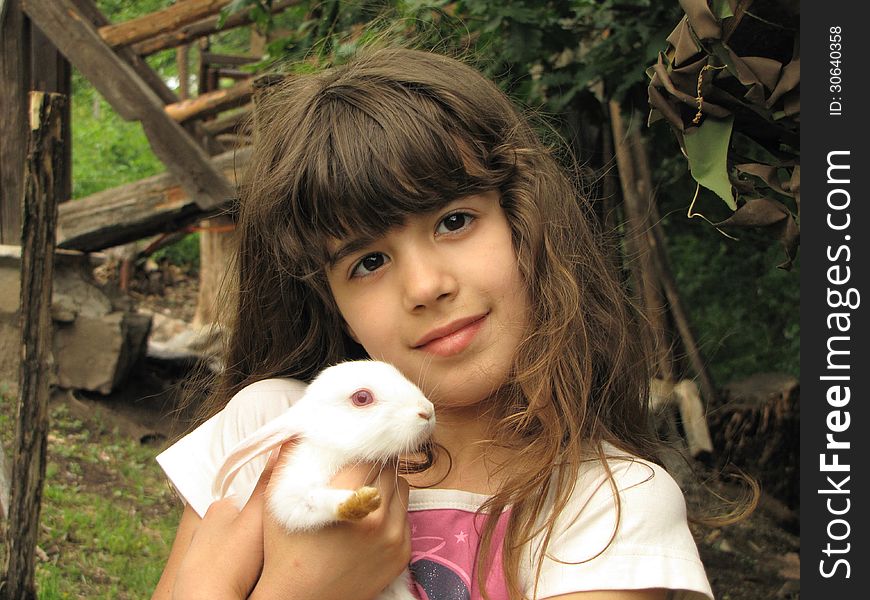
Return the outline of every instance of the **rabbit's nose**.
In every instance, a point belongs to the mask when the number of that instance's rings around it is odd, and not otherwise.
[[[423,419],[429,421],[432,417],[432,411],[430,410],[423,409],[419,410],[418,415],[419,416]]]

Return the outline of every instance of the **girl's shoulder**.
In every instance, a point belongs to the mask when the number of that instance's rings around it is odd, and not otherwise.
[[[579,583],[582,579],[584,587],[571,590],[596,589],[635,589],[659,587],[676,590],[674,598],[709,599],[712,594],[688,521],[686,504],[682,489],[671,475],[658,464],[613,449],[608,455],[606,465],[600,460],[589,460],[580,466],[572,492],[557,516],[542,573],[542,596],[566,593],[566,589],[550,586],[555,581]],[[614,573],[622,573],[617,580]]]
[[[190,504],[201,517],[213,500],[211,493],[212,481],[228,451],[262,426],[285,411],[304,394],[307,386],[304,382],[292,379],[273,378],[259,381],[246,386],[234,395],[223,409],[176,442],[157,456],[157,461],[166,474],[175,490],[185,503]],[[266,461],[266,455],[252,460],[241,469],[230,489],[230,493],[238,496],[242,502],[247,500]]]
[[[255,382],[243,388],[234,395],[223,409],[216,416],[218,423],[215,429],[221,434],[221,438],[215,441],[222,445],[224,451],[287,409],[304,394],[307,386],[303,381],[287,378],[271,378]]]
[[[669,472],[660,465],[609,446],[605,446],[606,464],[598,458],[590,458],[579,465],[572,500],[584,504],[591,500],[610,501],[617,497],[636,495],[653,496],[682,503],[683,497],[682,490]]]

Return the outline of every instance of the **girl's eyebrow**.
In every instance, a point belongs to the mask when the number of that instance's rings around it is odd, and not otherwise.
[[[355,253],[363,249],[373,243],[374,239],[367,237],[360,237],[351,240],[338,246],[334,251],[328,250],[328,263],[330,267],[333,267],[346,257]]]

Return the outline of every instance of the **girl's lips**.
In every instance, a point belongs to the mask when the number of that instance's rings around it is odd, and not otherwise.
[[[415,346],[416,349],[421,350],[427,353],[445,357],[454,355],[463,351],[473,340],[483,325],[486,315],[482,315],[466,323],[457,323],[452,326],[448,326],[448,333],[434,337],[430,335],[426,338],[433,338],[422,344]]]

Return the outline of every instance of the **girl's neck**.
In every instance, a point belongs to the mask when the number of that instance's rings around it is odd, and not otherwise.
[[[417,487],[455,489],[484,494],[494,494],[499,486],[500,476],[499,467],[512,457],[513,452],[492,442],[496,421],[491,410],[487,410],[485,406],[478,406],[436,410],[437,422],[434,440],[439,446],[434,465],[425,472],[407,476],[411,485]]]

